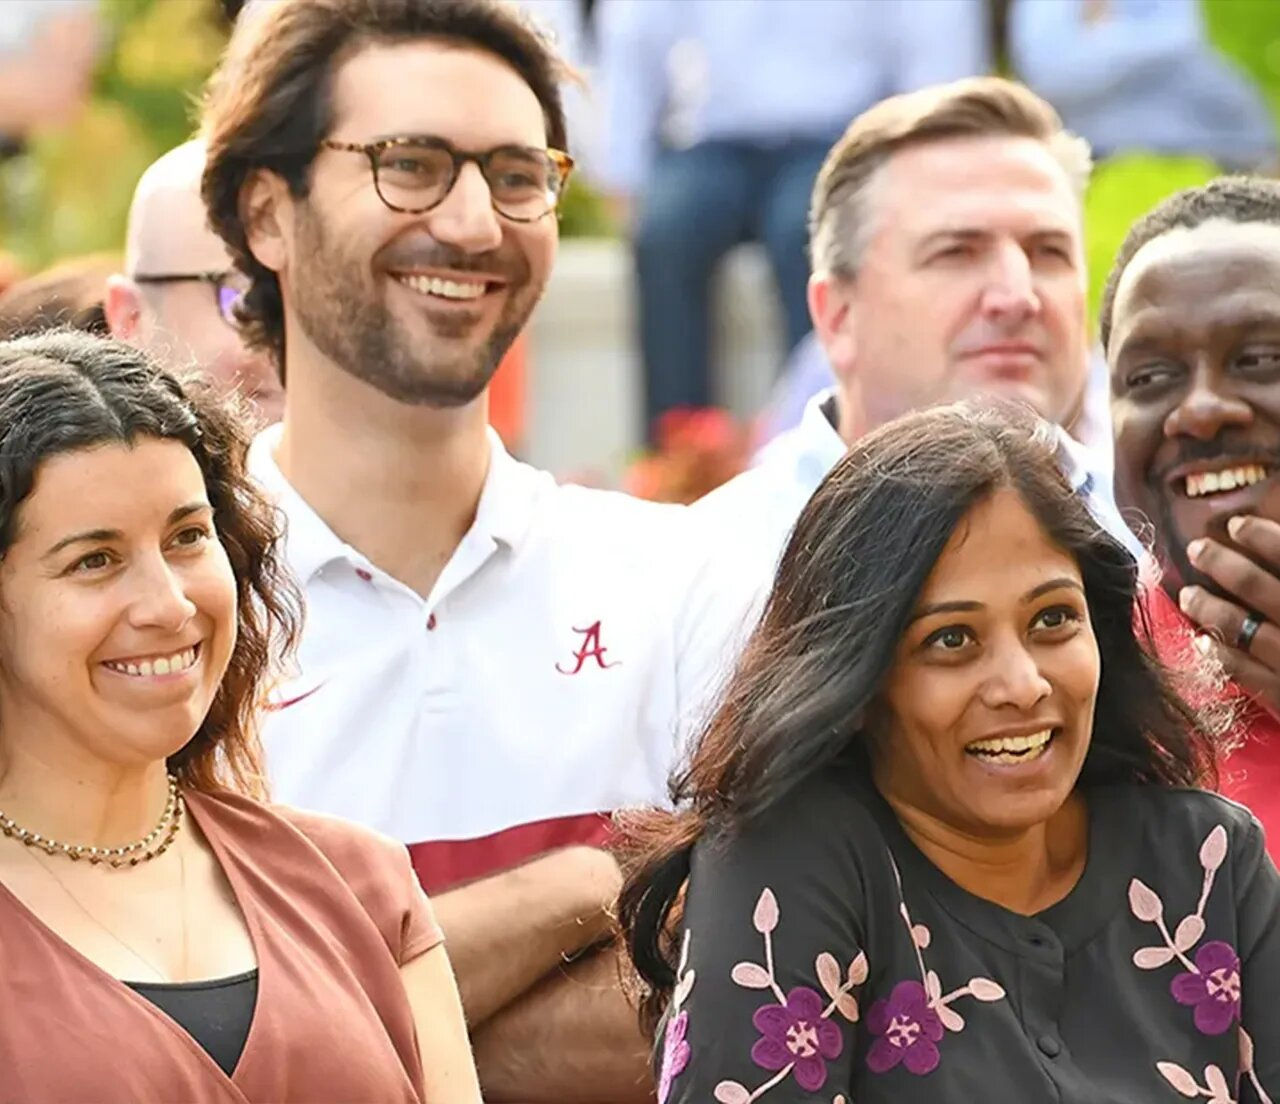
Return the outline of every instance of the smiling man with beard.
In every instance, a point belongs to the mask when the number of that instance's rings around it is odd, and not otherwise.
[[[240,319],[248,341],[272,353],[288,386],[282,424],[256,440],[250,466],[280,504],[288,522],[287,555],[307,594],[307,623],[296,667],[279,688],[264,726],[271,782],[277,799],[353,819],[403,840],[434,899],[456,969],[487,1099],[621,1104],[650,1097],[645,1042],[620,991],[608,908],[620,881],[616,863],[604,848],[613,809],[663,799],[683,691],[674,579],[679,509],[566,486],[510,457],[487,424],[487,385],[542,294],[557,250],[556,208],[571,167],[559,83],[568,74],[548,43],[508,5],[488,0],[282,0],[250,7],[206,96],[203,127],[209,157],[202,189],[213,225],[250,281]]]
[[[1190,643],[1218,658],[1232,681],[1230,696],[1244,699],[1240,733],[1245,742],[1230,756],[1224,776],[1229,793],[1254,809],[1274,841],[1280,838],[1280,481],[1280,222],[1280,183],[1230,176],[1171,197],[1135,224],[1122,246],[1106,286],[1101,311],[1101,333],[1112,375],[1116,499],[1136,532],[1150,537],[1160,584],[1148,587],[1148,606],[1162,659],[1176,663],[1193,659]]]

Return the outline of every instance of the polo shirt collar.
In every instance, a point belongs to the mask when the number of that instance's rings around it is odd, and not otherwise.
[[[364,555],[337,536],[286,479],[274,458],[284,428],[278,423],[261,431],[251,444],[247,462],[248,472],[284,514],[287,522],[285,556],[296,577],[305,585],[324,567],[336,561],[346,561],[358,567],[372,568]],[[489,537],[498,544],[511,549],[518,548],[533,523],[542,474],[509,456],[498,434],[490,427],[487,432],[491,460],[468,539]]]
[[[802,478],[808,477],[815,487],[844,455],[848,447],[837,430],[838,408],[835,388],[830,388],[816,394],[807,403],[795,437],[797,449],[796,460]]]

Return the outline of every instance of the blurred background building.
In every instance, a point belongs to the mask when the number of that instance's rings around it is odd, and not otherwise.
[[[991,67],[1020,78],[1056,104],[1067,124],[1090,139],[1101,157],[1086,211],[1092,302],[1127,225],[1162,196],[1228,169],[1274,172],[1280,116],[1280,0],[521,0],[586,78],[569,96],[574,152],[581,167],[562,210],[562,249],[546,299],[498,379],[494,421],[521,455],[556,472],[662,497],[691,498],[745,462],[758,435],[785,423],[798,399],[823,381],[823,365],[799,355],[784,376],[790,350],[804,335],[802,231],[805,201],[822,151],[851,117],[881,95]],[[130,198],[145,167],[191,135],[194,98],[225,41],[242,0],[0,0],[0,289],[28,278],[0,307],[0,324],[97,323],[92,285],[122,249]]]

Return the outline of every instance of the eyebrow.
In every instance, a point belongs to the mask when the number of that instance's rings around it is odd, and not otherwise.
[[[921,607],[912,614],[909,624],[933,615],[956,612],[973,612],[984,608],[982,603],[970,600],[957,600],[931,604]],[[1021,599],[1024,603],[1031,602],[1051,591],[1066,588],[1073,589],[1083,594],[1085,588],[1076,580],[1069,577],[1059,577],[1040,584],[1028,591]]]
[[[973,242],[986,240],[997,236],[997,232],[986,228],[958,226],[936,230],[928,234],[921,240],[920,248],[926,250],[942,242],[949,241]],[[1061,227],[1041,227],[1019,237],[1029,241],[1059,240],[1069,242],[1073,237],[1069,229]]]
[[[1177,317],[1170,326],[1168,308],[1159,308],[1154,312],[1148,307],[1139,312],[1137,319],[1118,344],[1116,357],[1150,355],[1164,352],[1170,344],[1187,336]],[[1248,307],[1235,312],[1227,311],[1212,321],[1212,329],[1218,333],[1227,333],[1237,340],[1260,331],[1274,331],[1280,327],[1280,312],[1273,305],[1271,309]],[[1205,344],[1197,339],[1192,342],[1197,346]]]
[[[124,538],[123,531],[116,529],[95,529],[72,534],[60,540],[45,552],[42,558],[47,559],[76,543],[117,541]],[[201,511],[213,509],[206,501],[195,501],[173,509],[166,521],[166,526],[170,526],[183,519]]]

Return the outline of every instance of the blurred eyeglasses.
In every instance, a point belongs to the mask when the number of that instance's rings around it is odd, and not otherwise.
[[[138,284],[163,284],[198,281],[209,284],[213,290],[218,311],[223,320],[232,327],[237,327],[236,309],[248,290],[247,279],[237,270],[226,270],[218,272],[211,271],[192,273],[137,274],[130,277]]]
[[[478,153],[460,151],[445,139],[423,136],[389,138],[365,145],[324,140],[321,145],[331,149],[364,154],[370,163],[376,191],[384,205],[396,212],[419,214],[438,206],[451,192],[465,163],[472,162],[478,166],[489,188],[493,209],[515,222],[535,222],[557,207],[575,162],[568,154],[556,149],[509,145]]]

